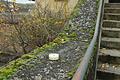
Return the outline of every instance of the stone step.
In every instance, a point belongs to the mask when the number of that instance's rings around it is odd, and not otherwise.
[[[101,47],[105,48],[103,47],[107,48],[118,49],[120,49],[120,38],[115,38],[103,37],[101,40]]]
[[[107,27],[116,28],[120,28],[120,21],[112,20],[103,20],[103,27]]]
[[[112,13],[119,14],[120,12],[120,7],[118,8],[104,8],[104,13]]]
[[[102,35],[103,37],[107,37],[120,38],[120,28],[102,28]]]
[[[104,14],[102,28],[102,36],[101,41],[100,48],[98,56],[99,56],[98,60],[97,71],[97,76],[96,80],[120,80],[120,3],[105,3]]]
[[[100,49],[98,56],[99,54],[99,61],[105,63],[119,64],[120,64],[120,50],[113,49],[109,49],[104,48]]]
[[[105,8],[120,8],[120,3],[105,3]]]
[[[120,8],[104,8],[104,13],[117,13],[115,14],[120,13]]]
[[[104,20],[116,20],[120,21],[120,14],[109,13],[105,13],[104,16]]]
[[[120,65],[116,65],[107,63],[99,63],[97,67],[97,78],[103,80],[120,80]]]
[[[120,50],[114,49],[109,49],[104,48],[100,49],[99,57],[100,56],[102,55],[103,56],[110,55],[108,56],[119,57],[120,59]]]

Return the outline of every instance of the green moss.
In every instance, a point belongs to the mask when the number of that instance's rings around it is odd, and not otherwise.
[[[70,28],[66,27],[65,26],[64,31],[68,32],[70,30],[68,29]]]
[[[66,33],[60,33],[58,38],[56,38],[53,42],[58,44],[63,43],[65,43],[69,41],[70,39],[67,35]]]
[[[20,67],[33,59],[36,58],[36,55],[43,51],[44,51],[49,48],[54,48],[52,47],[56,46],[56,43],[50,42],[52,43],[47,44],[46,43],[43,47],[35,49],[32,53],[26,54],[24,55],[20,58],[9,63],[7,66],[3,67],[0,68],[0,80],[8,79],[10,76],[11,75],[15,73]]]
[[[31,53],[23,55],[22,57],[9,63],[7,66],[3,67],[0,68],[0,80],[8,79],[11,75],[15,73],[21,66],[27,63],[33,59],[37,57],[35,56],[39,54],[40,55],[42,55],[38,53],[43,52],[49,49],[51,49],[58,45],[62,44],[68,41],[70,41],[68,40],[70,39],[65,36],[59,36],[59,37],[54,40],[54,41],[47,44],[43,45],[43,47],[38,48],[31,52]]]
[[[35,55],[30,55],[32,54],[28,55],[30,54],[26,55],[24,55],[20,58],[25,59],[29,59],[35,57]]]
[[[77,37],[77,33],[76,32],[72,32],[69,36],[69,37],[73,37],[71,38]]]
[[[23,65],[36,58],[36,55],[40,55],[44,52],[49,49],[51,49],[57,46],[58,45],[65,43],[69,41],[74,38],[74,40],[76,36],[77,38],[77,34],[74,32],[69,35],[64,32],[65,33],[60,33],[59,35],[54,41],[44,45],[43,46],[39,48],[39,47],[30,53],[28,54],[23,55],[22,57],[16,60],[10,62],[7,66],[3,67],[0,68],[0,80],[8,80],[10,76],[14,74],[18,69],[22,67],[22,65]],[[71,17],[71,19],[78,15],[79,11],[79,9],[81,5],[85,0],[79,0],[78,3],[73,12],[71,15],[70,19]],[[75,71],[76,68],[75,68],[69,72],[68,75],[68,76],[72,76]],[[69,28],[67,27],[66,26],[64,31],[69,31]],[[29,67],[33,67],[33,65],[29,65]]]
[[[72,77],[74,74],[76,70],[77,69],[74,69],[69,72],[67,74],[68,77]]]
[[[68,78],[69,77],[74,77],[72,76],[76,73],[75,72],[79,66],[81,64],[78,63],[72,70],[67,73]]]

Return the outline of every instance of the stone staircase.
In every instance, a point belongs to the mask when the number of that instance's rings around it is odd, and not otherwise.
[[[103,22],[101,43],[100,47],[99,56],[98,62],[97,73],[97,80],[120,80],[120,3],[105,3],[104,12],[104,16],[103,20],[104,18]]]

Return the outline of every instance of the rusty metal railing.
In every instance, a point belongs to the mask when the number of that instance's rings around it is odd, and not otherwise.
[[[100,44],[101,31],[101,27],[102,23],[101,25],[103,12],[104,4],[104,0],[100,0],[99,3],[98,15],[97,18],[95,30],[93,38],[88,48],[87,49],[87,50],[83,59],[80,64],[80,65],[77,70],[72,79],[73,80],[95,80],[96,78],[96,73],[97,65],[98,55],[97,55]]]

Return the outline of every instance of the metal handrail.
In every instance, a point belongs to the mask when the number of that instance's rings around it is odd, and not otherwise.
[[[87,67],[88,69],[89,62],[93,53],[95,44],[99,35],[99,30],[101,26],[101,24],[102,16],[101,18],[104,4],[104,0],[100,0],[100,5],[99,6],[97,20],[94,34],[93,38],[88,48],[87,49],[87,50],[84,57],[83,58],[83,59],[80,64],[80,65],[77,70],[72,79],[73,80],[84,80],[85,74],[87,71]]]

